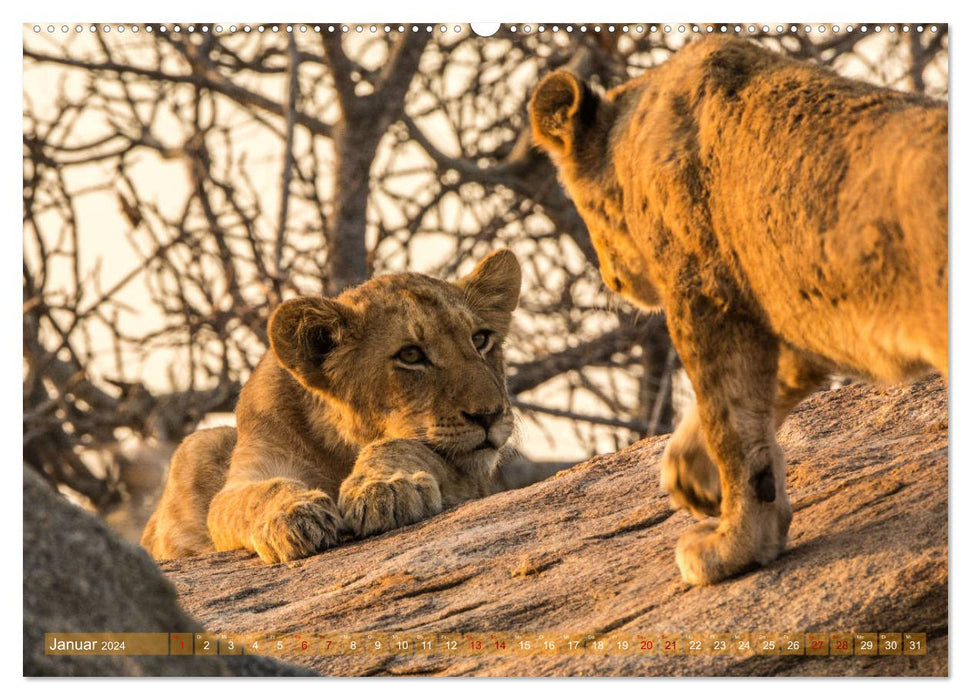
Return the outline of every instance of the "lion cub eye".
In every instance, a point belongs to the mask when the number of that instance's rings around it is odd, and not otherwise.
[[[402,348],[393,358],[407,365],[418,365],[427,362],[427,358],[423,350],[419,346],[412,345]]]
[[[490,350],[493,344],[493,335],[491,332],[484,330],[480,330],[472,335],[472,341],[474,346],[480,353],[484,354]]]

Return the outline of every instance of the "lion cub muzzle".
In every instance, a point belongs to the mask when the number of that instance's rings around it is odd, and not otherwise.
[[[472,412],[462,411],[461,415],[468,423],[482,429],[484,433],[482,441],[475,447],[474,451],[489,449],[497,450],[503,446],[509,437],[508,432],[501,429],[496,430],[496,423],[504,416],[505,412],[501,407],[493,410]]]

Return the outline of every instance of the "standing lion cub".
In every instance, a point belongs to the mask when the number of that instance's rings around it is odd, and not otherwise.
[[[472,273],[453,284],[412,272],[380,276],[333,299],[304,297],[285,302],[270,316],[270,348],[241,392],[236,410],[237,426],[200,431],[187,437],[174,455],[163,497],[144,531],[142,543],[155,558],[173,558],[218,550],[249,549],[271,564],[306,557],[335,543],[341,526],[360,536],[383,532],[432,516],[447,506],[494,492],[498,455],[513,431],[513,418],[506,387],[502,347],[521,289],[520,264],[509,250],[499,250],[482,260]]]
[[[882,381],[900,381],[936,370],[946,375],[948,362],[947,177],[948,120],[946,104],[845,79],[815,65],[791,60],[743,40],[716,38],[693,42],[659,67],[601,97],[576,76],[560,71],[545,77],[531,98],[530,113],[535,141],[549,153],[589,229],[606,285],[645,309],[664,306],[672,339],[698,394],[697,413],[685,419],[669,443],[662,465],[662,483],[675,504],[721,520],[699,523],[679,540],[676,557],[685,581],[705,585],[774,559],[783,550],[792,514],[785,488],[785,464],[774,433],[787,414],[833,370]]]

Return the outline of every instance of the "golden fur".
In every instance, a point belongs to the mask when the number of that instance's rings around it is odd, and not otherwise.
[[[741,39],[710,38],[691,43],[662,65],[601,97],[577,77],[563,71],[548,75],[538,86],[529,105],[535,141],[549,153],[591,233],[606,285],[645,309],[665,308],[672,339],[698,394],[697,412],[682,422],[669,444],[662,465],[662,483],[675,504],[721,520],[698,524],[680,539],[676,556],[684,579],[692,583],[711,583],[775,558],[784,547],[792,512],[785,489],[785,464],[774,433],[789,411],[834,371],[881,381],[901,381],[935,370],[947,374],[947,106],[943,103],[846,79],[816,65],[792,60]]]
[[[164,495],[143,534],[142,543],[156,559],[186,556],[217,550],[249,549],[271,564],[307,556],[336,543],[340,528],[360,536],[387,531],[432,516],[444,507],[494,492],[498,454],[513,430],[513,418],[506,389],[502,344],[519,297],[521,274],[517,259],[509,250],[500,250],[483,259],[472,273],[454,284],[415,273],[382,275],[333,299],[303,297],[283,303],[268,322],[271,347],[244,387],[236,409],[237,427],[202,430],[187,437],[173,457]]]

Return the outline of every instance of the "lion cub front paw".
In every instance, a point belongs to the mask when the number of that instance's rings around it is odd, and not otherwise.
[[[298,496],[284,508],[271,513],[252,536],[253,550],[267,563],[285,562],[309,556],[335,544],[338,540],[338,532],[340,525],[340,515],[333,501],[326,493],[319,491],[309,491]]]
[[[439,484],[433,476],[426,472],[420,471],[412,473],[398,471],[388,475],[353,475],[347,478],[341,486],[338,504],[345,526],[357,536],[365,536],[384,532],[420,521],[442,511],[442,501]]]

